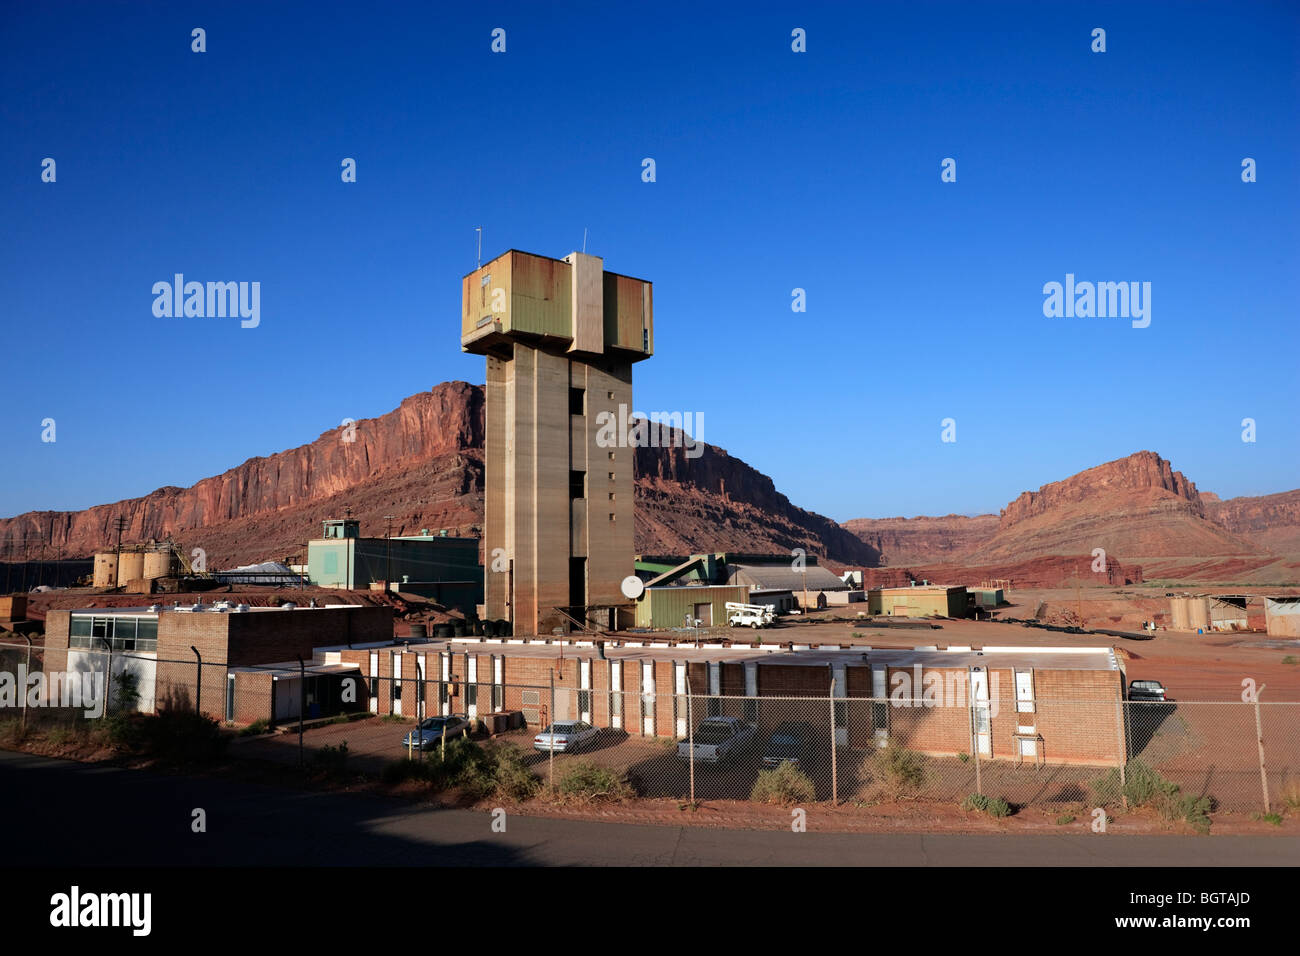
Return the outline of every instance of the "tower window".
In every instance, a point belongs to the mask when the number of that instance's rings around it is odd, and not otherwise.
[[[570,495],[572,499],[581,499],[586,497],[586,473],[583,471],[571,470],[570,475]]]
[[[569,411],[571,415],[585,415],[585,389],[580,388],[570,387],[569,392]]]

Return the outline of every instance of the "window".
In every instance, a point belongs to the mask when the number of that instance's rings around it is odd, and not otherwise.
[[[571,499],[584,499],[586,496],[586,473],[583,471],[571,470],[570,475],[570,495]]]
[[[581,388],[570,387],[569,392],[569,410],[571,415],[585,415],[585,390]]]
[[[615,493],[611,492],[608,495],[608,500],[610,501],[614,501],[616,500]]]
[[[142,618],[131,616],[97,617],[88,616],[75,616],[70,619],[68,647],[103,650],[107,648],[113,651],[157,651],[157,618]]]
[[[607,399],[612,402],[615,398],[615,393],[612,391],[607,391]]]
[[[609,471],[608,475],[608,479],[611,483],[615,481],[615,473]]]
[[[616,517],[615,513],[609,513],[609,520],[610,522],[614,522],[616,521]]]
[[[616,460],[614,451],[608,451],[608,461],[614,461]]]

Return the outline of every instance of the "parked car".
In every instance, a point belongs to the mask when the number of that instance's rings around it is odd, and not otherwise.
[[[469,720],[459,715],[429,717],[420,722],[416,729],[406,734],[402,740],[402,748],[417,747],[426,752],[440,745],[444,735],[449,740],[464,733],[471,726]]]
[[[1163,686],[1158,680],[1136,680],[1129,683],[1128,700],[1135,702],[1167,702],[1169,699]]]
[[[583,721],[558,721],[544,728],[534,737],[533,746],[535,750],[542,751],[572,752],[594,742],[599,734],[599,729]]]
[[[782,764],[790,764],[797,767],[806,761],[813,734],[812,725],[806,722],[782,722],[776,729],[768,740],[762,756],[762,764],[767,767],[776,767]]]
[[[756,738],[757,730],[755,726],[744,722],[737,718],[720,716],[705,718],[696,729],[694,735],[694,761],[705,763],[720,763],[732,757]],[[686,737],[679,742],[677,752],[680,758],[691,759],[691,737]]]

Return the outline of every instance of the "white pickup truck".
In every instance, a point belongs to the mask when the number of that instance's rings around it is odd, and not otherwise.
[[[775,622],[775,610],[769,605],[749,605],[732,602],[727,602],[726,607],[729,613],[728,622],[730,627],[745,626],[756,628],[765,627]]]
[[[757,733],[756,727],[737,718],[720,716],[705,718],[694,731],[694,758],[696,762],[717,764],[725,761],[754,741]],[[691,756],[691,737],[686,737],[679,742],[677,751],[678,757],[689,760]]]

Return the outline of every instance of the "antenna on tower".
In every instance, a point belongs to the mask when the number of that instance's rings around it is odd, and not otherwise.
[[[587,229],[588,228],[584,227],[584,234],[582,251],[584,255],[586,254],[587,240]]]
[[[478,248],[477,253],[476,269],[481,268],[482,230],[481,226],[476,228],[478,242],[477,244]]]

